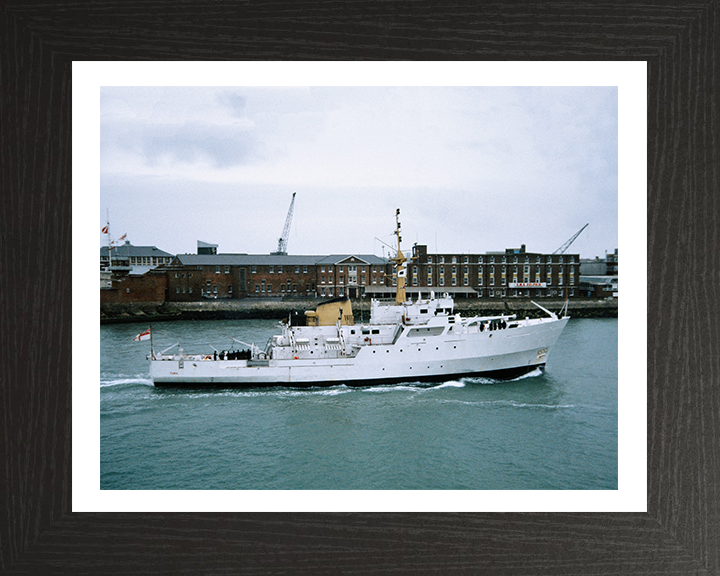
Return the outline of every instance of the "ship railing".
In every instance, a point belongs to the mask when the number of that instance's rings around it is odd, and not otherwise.
[[[513,320],[517,318],[516,314],[512,314],[510,315],[481,316],[476,316],[467,319],[463,319],[463,323],[467,326],[493,320]]]

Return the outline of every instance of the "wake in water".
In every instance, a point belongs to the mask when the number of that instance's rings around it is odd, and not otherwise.
[[[511,408],[528,409],[556,410],[557,409],[569,409],[576,408],[576,406],[571,404],[556,405],[548,404],[538,404],[517,402],[510,400],[469,401],[468,400],[450,399],[441,399],[437,402],[444,403],[450,403],[468,405],[483,407]]]
[[[431,389],[440,389],[444,388],[453,387],[460,388],[465,387],[466,383],[459,381],[449,381],[439,385],[431,387]]]
[[[540,368],[536,368],[536,369],[523,375],[521,375],[513,379],[509,380],[510,381],[515,381],[522,380],[527,378],[531,378],[541,376],[543,375],[543,370]]]
[[[536,369],[511,379],[498,379],[486,377],[469,377],[462,380],[468,383],[484,385],[493,384],[505,384],[522,380],[529,378],[535,378],[543,375],[542,369],[536,367]]]
[[[184,398],[234,397],[241,398],[255,398],[259,397],[272,398],[291,398],[328,397],[341,395],[354,390],[342,384],[331,387],[300,388],[284,387],[258,388],[177,388],[156,388],[155,393],[161,396],[180,395]]]
[[[153,386],[153,382],[148,375],[140,374],[134,376],[116,375],[113,377],[100,380],[100,388],[129,385],[136,385]]]
[[[279,396],[289,397],[306,396],[335,396],[347,393],[352,391],[352,389],[343,384],[327,388],[316,388],[300,389],[282,388],[270,391],[270,393],[274,393]]]

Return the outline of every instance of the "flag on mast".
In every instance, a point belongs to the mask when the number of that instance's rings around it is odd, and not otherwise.
[[[109,233],[109,226],[107,225],[102,228],[102,233],[107,234]]]
[[[133,338],[133,341],[140,341],[149,340],[151,337],[151,328],[148,328],[147,330],[139,334]]]

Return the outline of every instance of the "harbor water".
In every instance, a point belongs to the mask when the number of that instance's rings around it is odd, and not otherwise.
[[[396,385],[354,388],[339,385],[328,388],[200,389],[154,388],[149,377],[149,342],[134,342],[133,337],[148,327],[140,324],[101,325],[100,408],[100,487],[109,490],[229,490],[492,490],[616,490],[618,486],[618,319],[610,319],[571,319],[549,357],[547,368],[505,383],[483,378],[460,379],[438,384],[405,383]],[[269,336],[279,331],[276,320],[202,320],[153,323],[153,343],[157,351],[177,343],[189,353],[243,348],[233,338],[264,347]]]

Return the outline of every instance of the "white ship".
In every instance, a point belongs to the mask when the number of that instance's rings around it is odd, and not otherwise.
[[[263,350],[252,345],[249,350],[228,354],[189,354],[181,350],[172,354],[150,352],[150,374],[155,386],[300,387],[340,385],[359,386],[405,382],[434,382],[476,376],[504,379],[513,378],[545,366],[549,353],[568,321],[567,304],[559,315],[533,303],[546,313],[547,317],[518,319],[513,315],[477,316],[466,318],[454,312],[454,302],[447,294],[437,297],[431,291],[429,298],[407,301],[404,284],[406,259],[400,249],[399,209],[396,213],[398,245],[397,256],[392,259],[397,265],[397,293],[395,301],[371,300],[370,321],[354,324],[351,300],[340,298],[323,303],[314,311],[306,311],[306,326],[294,326],[288,321],[281,324],[281,334],[272,336]]]

